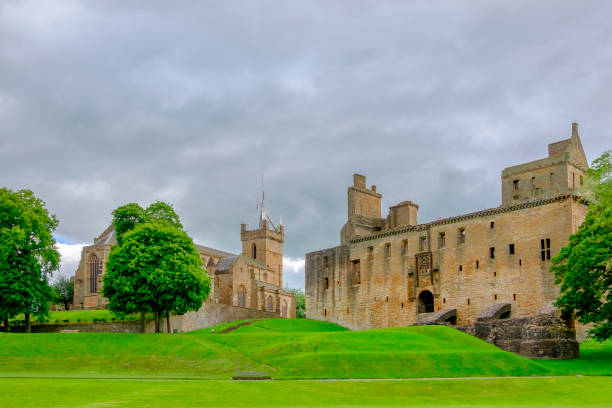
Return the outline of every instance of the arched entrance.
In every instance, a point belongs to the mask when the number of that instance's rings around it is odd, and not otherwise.
[[[418,301],[418,313],[429,313],[434,312],[434,299],[433,295],[430,291],[426,290],[419,294]]]

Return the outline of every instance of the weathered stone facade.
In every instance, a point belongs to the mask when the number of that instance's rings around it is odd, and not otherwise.
[[[452,318],[459,324],[470,324],[486,309],[499,303],[508,303],[511,317],[534,316],[539,309],[555,300],[559,292],[550,269],[550,260],[565,245],[584,219],[588,207],[578,193],[588,166],[578,133],[577,125],[573,123],[571,138],[549,145],[549,157],[502,170],[502,203],[499,207],[422,224],[417,223],[418,206],[409,200],[391,207],[386,218],[381,217],[380,207],[381,195],[374,186],[368,189],[363,175],[354,175],[353,186],[348,188],[348,221],[341,230],[341,246],[308,253],[306,257],[306,313],[309,318],[331,321],[353,329],[363,329],[411,325],[417,323],[419,314],[457,309]]]
[[[211,292],[203,307],[209,304],[223,304],[245,309],[269,312],[273,316],[291,318],[296,316],[296,308],[294,296],[282,289],[282,267],[284,235],[284,226],[272,227],[268,220],[261,220],[259,227],[250,231],[245,223],[241,225],[241,236],[243,253],[237,255],[196,244],[204,265],[211,279]],[[80,262],[74,278],[74,294],[73,309],[98,309],[107,307],[108,300],[102,296],[103,277],[110,249],[116,242],[114,227],[111,225],[98,237],[94,239],[94,244],[83,248]]]

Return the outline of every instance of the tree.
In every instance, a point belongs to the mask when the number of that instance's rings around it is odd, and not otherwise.
[[[589,332],[595,339],[602,341],[612,337],[612,156],[611,151],[607,151],[592,163],[592,167],[587,172],[589,207],[585,220],[576,233],[570,236],[569,242],[552,261],[551,269],[555,274],[557,283],[561,283],[561,293],[556,303],[564,313],[574,312],[576,319],[582,323],[595,323],[594,328]]]
[[[302,289],[296,288],[285,288],[284,290],[294,295],[296,306],[296,318],[305,318],[305,295]]]
[[[24,313],[26,325],[26,332],[31,332],[31,314],[43,319],[48,317],[48,305],[54,296],[48,281],[54,271],[58,268],[60,256],[56,248],[56,242],[52,234],[58,224],[57,217],[48,213],[44,202],[28,190],[13,191],[3,187],[0,191],[0,316],[7,325],[8,319],[20,313]]]
[[[72,280],[65,276],[61,275],[56,281],[56,282],[51,285],[54,293],[54,303],[63,304],[65,308],[65,310],[69,310],[69,305],[72,303],[74,294],[74,284]]]
[[[104,278],[103,293],[109,300],[109,309],[118,314],[125,314],[154,312],[156,316],[156,332],[160,331],[161,317],[165,315],[170,333],[170,313],[183,314],[191,310],[198,310],[210,292],[210,280],[203,266],[200,256],[191,239],[182,228],[178,217],[170,205],[157,201],[145,210],[136,204],[129,204],[119,208],[113,212],[118,244],[111,248]]]

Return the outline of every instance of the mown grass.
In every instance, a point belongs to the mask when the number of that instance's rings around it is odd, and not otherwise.
[[[28,335],[7,333],[0,335],[0,375],[56,375],[110,377],[148,377],[226,379],[231,378],[237,370],[265,371],[270,377],[282,379],[385,378],[459,377],[470,376],[526,376],[551,374],[550,369],[537,363],[499,349],[464,333],[442,326],[428,326],[351,332],[330,323],[298,319],[270,319],[258,321],[225,334],[219,334],[226,325],[190,333],[173,335],[102,333],[35,334]]]
[[[90,323],[96,321],[131,321],[140,319],[138,315],[130,315],[121,317],[113,315],[109,310],[103,309],[105,310],[85,310],[63,311],[56,311],[50,312],[50,317],[46,322],[39,321],[36,317],[32,317],[32,323]],[[12,319],[15,321],[23,321],[25,315],[21,314]],[[152,315],[148,317],[152,319]]]
[[[405,381],[259,381],[255,382],[162,380],[158,381],[87,379],[0,379],[0,406],[25,408],[38,407],[242,407],[418,407],[506,407],[510,406],[527,407],[610,407],[611,377],[565,377],[561,378],[479,379],[432,381],[409,380]]]
[[[230,333],[225,334],[193,333],[189,335],[210,341],[234,350],[252,360],[276,369],[276,378],[295,379],[336,378],[413,378],[436,377],[491,376],[515,376],[546,375],[550,373],[548,369],[520,356],[505,352],[476,338],[444,326],[426,326],[391,329],[383,329],[351,332],[342,330],[321,332],[308,325],[308,331],[272,330],[279,325],[284,326],[282,321],[264,320],[266,328],[261,328],[256,324],[241,327]]]

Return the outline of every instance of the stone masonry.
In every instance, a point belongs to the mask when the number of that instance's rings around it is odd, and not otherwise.
[[[520,318],[532,317],[545,305],[555,301],[559,290],[549,269],[551,260],[568,241],[568,237],[577,230],[586,215],[587,206],[579,191],[588,165],[578,133],[577,125],[573,124],[571,138],[549,145],[547,158],[504,169],[501,176],[502,204],[498,207],[422,224],[417,223],[418,205],[410,201],[404,201],[390,208],[387,218],[381,216],[381,195],[375,186],[367,187],[364,175],[354,175],[353,185],[348,188],[348,219],[340,234],[341,245],[306,254],[306,315],[310,318],[334,322],[352,329],[405,326],[417,323],[421,314],[457,310],[446,315],[458,325],[472,324],[488,308],[501,304],[508,305],[505,317]]]

